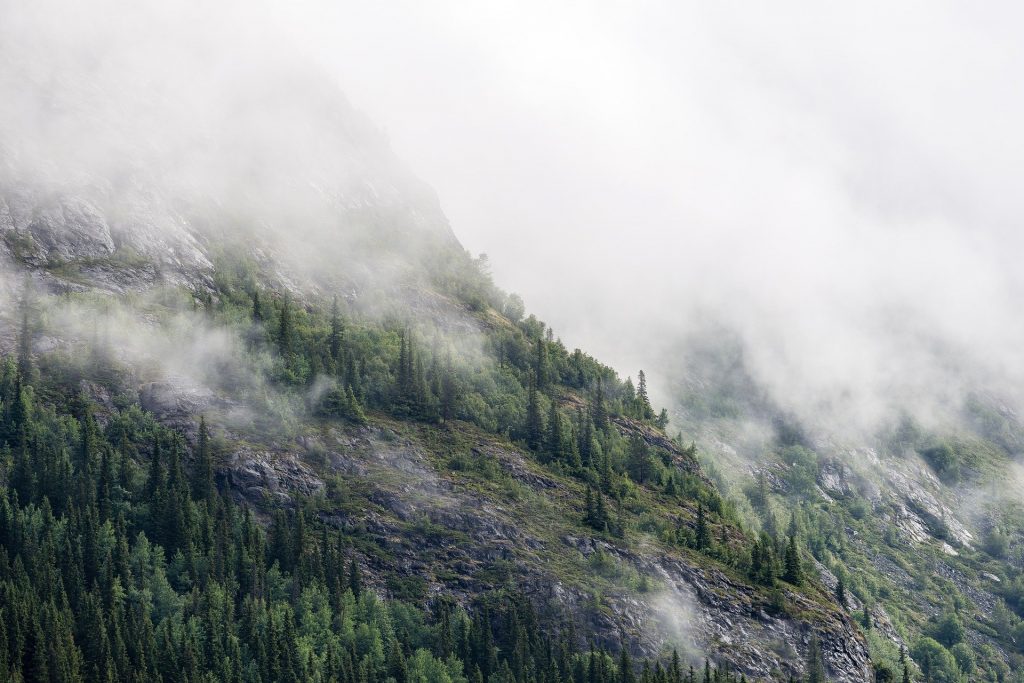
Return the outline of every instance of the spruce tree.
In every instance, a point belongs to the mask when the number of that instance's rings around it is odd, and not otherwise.
[[[603,387],[602,378],[598,375],[595,393],[592,400],[592,418],[595,428],[602,433],[607,431],[609,426],[609,422]]]
[[[535,379],[531,377],[530,383],[528,389],[528,395],[525,432],[527,446],[533,451],[539,451],[543,443],[544,431],[544,427],[540,409],[538,392]]]
[[[825,674],[823,657],[820,642],[817,635],[812,635],[807,656],[804,679],[805,683],[825,683],[826,679]]]
[[[835,592],[835,597],[839,605],[844,609],[846,608],[846,592],[844,582],[841,575],[837,577],[837,582]]]
[[[354,556],[350,560],[348,572],[348,586],[354,596],[358,599],[362,592],[362,581],[360,568]]]
[[[636,683],[636,678],[632,662],[625,643],[622,643],[620,647],[620,656],[618,665],[619,675],[618,679],[620,683]]]
[[[211,500],[215,490],[214,481],[214,468],[208,429],[204,416],[201,416],[196,445],[193,495],[198,500]]]
[[[286,295],[283,300],[279,314],[277,338],[278,349],[281,356],[286,358],[290,357],[293,349],[293,325],[290,296]]]
[[[547,427],[545,450],[551,460],[558,462],[563,461],[565,456],[564,449],[564,442],[562,420],[556,405],[556,401],[552,400],[550,406]]]
[[[264,319],[264,315],[258,289],[254,289],[252,295],[252,302],[251,317],[254,324],[260,324]]]
[[[549,381],[549,373],[547,349],[547,345],[542,339],[538,338],[536,342],[536,355],[534,367],[534,375],[536,379],[536,383],[539,390],[544,390],[548,387]]]
[[[330,356],[336,369],[339,367],[341,358],[342,345],[344,330],[337,297],[335,296],[332,302],[330,328],[329,340],[328,340]]]
[[[698,503],[695,533],[695,547],[699,550],[704,550],[710,547],[710,533],[705,516],[704,508],[702,503]]]
[[[456,413],[458,400],[458,388],[450,350],[449,349],[447,356],[445,367],[441,381],[440,402],[440,417],[445,422],[453,419]]]
[[[19,376],[28,382],[32,382],[32,364],[31,353],[32,347],[31,308],[30,291],[31,284],[26,276],[25,286],[20,306],[20,328],[18,336],[17,366]]]
[[[643,370],[640,370],[638,374],[638,383],[636,391],[636,399],[638,407],[638,417],[643,420],[653,419],[654,415],[648,395],[646,376]]]
[[[790,535],[785,555],[785,561],[784,580],[789,583],[795,586],[801,585],[803,581],[803,573],[794,535]]]

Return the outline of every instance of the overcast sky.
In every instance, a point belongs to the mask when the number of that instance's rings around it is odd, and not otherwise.
[[[91,0],[54,11],[64,0],[38,0],[51,8],[33,15],[56,25],[31,59],[41,62],[85,33],[118,36],[117,44],[147,57],[133,68],[154,78],[188,78],[151,45],[196,42],[198,63],[237,43],[275,58],[299,52],[332,75],[353,103],[386,131],[396,152],[436,190],[457,235],[473,253],[488,252],[498,284],[517,293],[571,345],[586,348],[628,375],[647,367],[656,399],[665,401],[682,339],[709,317],[736,330],[746,342],[752,372],[790,408],[868,422],[891,410],[891,402],[916,403],[978,383],[1009,392],[1024,384],[1024,325],[1021,320],[1024,195],[1018,190],[1024,163],[1024,56],[1019,34],[1024,7],[1016,3],[870,2],[498,2],[305,0],[141,3],[150,9],[123,13],[112,0]],[[177,113],[186,119],[202,107],[202,90]],[[7,30],[32,46],[33,38],[13,24]],[[24,5],[30,0],[0,0],[0,9]]]
[[[1024,158],[1021,11],[1018,3],[792,3],[575,2],[389,3],[342,3],[316,28],[329,38],[315,41],[355,103],[386,128],[396,150],[436,189],[457,233],[470,250],[489,253],[499,283],[516,291],[566,338],[616,362],[624,372],[665,362],[661,344],[693,325],[693,309],[711,311],[745,333],[759,378],[808,402],[853,395],[847,408],[872,412],[897,376],[908,400],[954,381],[934,347],[963,354],[993,376],[1021,378],[1024,334],[1020,314]]]

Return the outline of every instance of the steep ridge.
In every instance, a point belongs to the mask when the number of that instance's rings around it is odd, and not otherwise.
[[[184,437],[189,472],[201,466],[202,416],[216,445],[215,479],[222,494],[252,510],[274,539],[285,518],[340,531],[366,583],[383,596],[424,606],[453,601],[471,611],[496,590],[527,596],[548,632],[571,628],[577,643],[668,662],[673,647],[698,668],[706,659],[749,677],[765,680],[805,675],[821,662],[831,681],[868,681],[872,671],[863,634],[805,559],[802,581],[783,581],[783,545],[754,537],[698,465],[696,450],[666,435],[643,390],[580,351],[569,352],[540,320],[522,317],[521,302],[493,287],[483,262],[470,258],[455,239],[433,195],[408,173],[341,97],[324,96],[320,84],[292,87],[286,119],[319,116],[339,131],[337,140],[306,140],[298,123],[285,145],[319,160],[313,169],[332,172],[288,181],[296,196],[272,205],[248,192],[184,191],[166,176],[130,166],[117,180],[95,174],[73,187],[20,180],[10,167],[0,190],[0,251],[4,297],[0,351],[31,366],[35,396],[52,403],[86,404],[101,429],[109,430],[138,408]],[[155,453],[143,445],[132,457],[139,472],[151,466]],[[5,464],[5,485],[12,487],[17,458]],[[243,167],[260,167],[263,157],[254,151]]]

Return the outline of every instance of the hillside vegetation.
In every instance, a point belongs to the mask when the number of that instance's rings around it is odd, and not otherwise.
[[[701,471],[694,446],[665,436],[666,413],[650,406],[643,372],[634,384],[579,350],[570,351],[539,321],[492,285],[483,264],[458,251],[430,261],[417,277],[373,298],[297,288],[248,256],[214,256],[214,269],[194,284],[113,292],[105,285],[145,267],[139,258],[59,262],[33,267],[10,321],[9,352],[0,381],[3,494],[0,534],[3,605],[0,668],[12,680],[478,681],[675,682],[701,678],[866,676],[862,640],[812,566],[804,530],[794,526],[784,540],[746,530],[738,513]]]

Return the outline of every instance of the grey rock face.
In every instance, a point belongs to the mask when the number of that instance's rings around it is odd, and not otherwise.
[[[140,386],[138,392],[141,406],[159,419],[174,423],[186,420],[191,420],[192,416],[200,414],[210,405],[212,398],[208,393],[197,389],[181,386],[171,382],[152,382]]]
[[[121,196],[114,201],[105,192],[92,188],[46,192],[21,188],[0,190],[0,244],[10,259],[41,273],[51,290],[60,291],[84,286],[117,293],[145,289],[161,282],[193,288],[209,283],[213,266],[184,220],[168,210],[157,201]]]
[[[87,201],[72,196],[36,201],[25,195],[0,196],[0,234],[17,256],[34,265],[54,264],[86,259],[107,257],[114,253],[115,247],[109,226],[100,210]]]
[[[246,448],[233,453],[227,466],[227,479],[230,485],[245,498],[257,502],[263,502],[269,498],[288,504],[292,502],[292,497],[296,495],[311,496],[322,490],[324,486],[323,482],[293,454],[287,453],[276,454],[264,451],[251,450]]]

